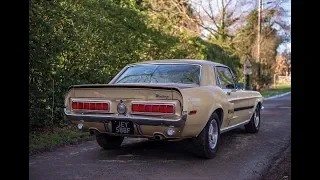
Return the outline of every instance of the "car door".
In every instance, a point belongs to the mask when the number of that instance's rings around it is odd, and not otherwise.
[[[229,107],[233,107],[233,109],[228,109],[228,113],[233,115],[229,116],[228,117],[228,122],[229,122],[228,126],[235,125],[247,120],[248,114],[248,110],[250,109],[246,109],[248,106],[248,101],[245,97],[245,92],[239,89],[237,89],[236,85],[236,81],[231,69],[225,66],[216,66],[216,71],[218,83],[221,88],[225,92],[229,102],[229,103],[233,104]]]

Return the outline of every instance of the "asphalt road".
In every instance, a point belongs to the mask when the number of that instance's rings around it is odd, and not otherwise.
[[[262,120],[259,133],[255,134],[246,134],[243,127],[223,134],[221,138],[221,145],[216,157],[210,160],[200,159],[196,157],[189,151],[190,147],[186,141],[176,142],[159,142],[142,139],[125,139],[121,149],[106,151],[101,149],[94,140],[77,145],[65,146],[54,151],[31,156],[29,158],[29,179],[34,180],[87,179],[103,180],[124,179],[136,180],[145,179],[179,179],[183,180],[187,179],[202,180],[206,179],[223,180],[256,180],[266,176],[269,170],[272,166],[290,146],[291,142],[291,94],[279,98],[270,100],[266,100],[263,104],[265,108],[260,115]]]

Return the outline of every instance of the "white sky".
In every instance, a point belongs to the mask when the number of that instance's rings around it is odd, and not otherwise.
[[[190,0],[191,4],[193,4],[197,11],[199,12],[199,10],[203,12],[202,8],[197,4],[201,3],[204,4],[205,7],[208,7],[208,2],[210,1],[212,5],[214,13],[215,13],[219,10],[218,7],[219,7],[218,4],[220,5],[220,0],[194,0]],[[284,18],[284,19],[287,23],[291,25],[291,0],[287,0],[287,2],[281,3],[281,7],[285,9],[285,10],[289,12],[286,14],[289,16]],[[237,8],[241,6],[238,6],[234,9],[238,12],[236,13],[240,13],[243,11],[254,8],[256,7],[257,9],[258,0],[248,0],[249,4],[246,6],[241,8]],[[288,49],[287,48],[291,50],[291,40],[290,42],[282,44],[279,46],[278,51],[280,53],[284,51],[284,49]],[[263,5],[264,4],[263,8],[268,8],[269,5],[275,5],[273,4],[265,4],[268,2],[275,2],[275,0],[262,0]],[[234,0],[232,4],[230,4],[230,7],[233,9],[235,2],[238,1],[240,2],[242,0]],[[209,11],[209,8],[206,9]]]

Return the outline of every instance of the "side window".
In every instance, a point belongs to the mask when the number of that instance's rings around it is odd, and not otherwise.
[[[219,67],[218,65],[217,69],[218,79],[219,77],[221,88],[224,89],[233,89],[235,88],[235,84],[234,79],[231,72],[229,68],[223,67]]]

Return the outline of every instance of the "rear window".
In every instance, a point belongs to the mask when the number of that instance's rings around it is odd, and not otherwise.
[[[137,65],[127,68],[125,72],[116,80],[115,84],[122,83],[160,83],[172,83],[191,84],[195,84],[200,85],[200,65],[178,64],[149,64],[147,65]]]

